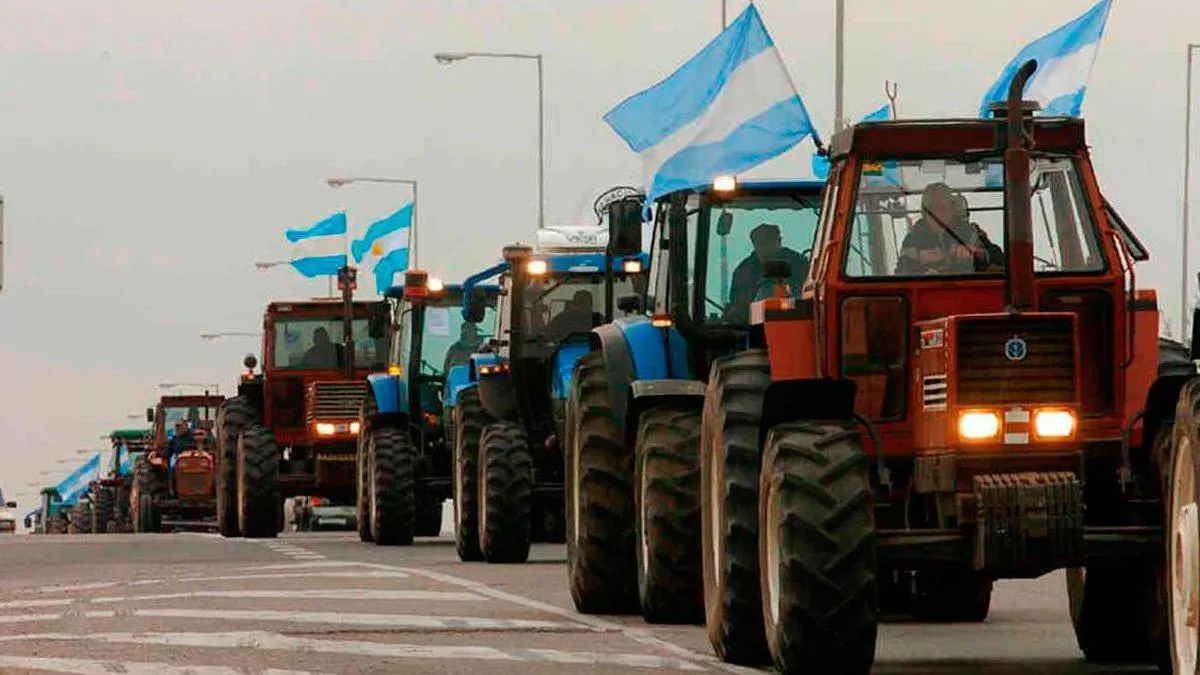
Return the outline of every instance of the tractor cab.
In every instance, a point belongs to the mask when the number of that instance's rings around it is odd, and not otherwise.
[[[187,427],[191,439],[179,439],[204,448],[210,443],[217,412],[225,397],[220,395],[206,395],[162,396],[154,408],[146,408],[146,420],[153,425],[154,448],[159,452],[163,452],[170,441],[176,438],[178,426],[181,422]]]
[[[118,429],[112,431],[109,436],[111,447],[107,470],[102,471],[101,482],[117,480],[122,477],[132,475],[132,469],[138,457],[147,451],[153,445],[154,437],[152,429]],[[211,412],[215,415],[215,409]]]

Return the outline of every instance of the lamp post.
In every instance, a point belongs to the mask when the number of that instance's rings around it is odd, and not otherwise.
[[[255,268],[261,271],[284,265],[290,265],[292,261],[261,261],[253,263]],[[333,298],[333,277],[329,275],[328,280],[329,296]]]
[[[225,331],[223,332],[213,332],[200,334],[200,339],[208,341],[226,337],[261,337],[263,333],[257,332],[235,331]]]
[[[220,395],[219,383],[176,382],[165,382],[158,385],[159,389],[180,389],[183,387],[199,387],[207,390],[212,389],[215,395]]]
[[[1180,339],[1185,342],[1189,334],[1188,315],[1188,299],[1190,295],[1186,289],[1190,287],[1189,274],[1189,198],[1190,164],[1192,90],[1194,51],[1200,47],[1200,43],[1189,43],[1186,47],[1186,86],[1184,148],[1183,198],[1182,215],[1182,241],[1181,280],[1180,290],[1181,294],[1181,316],[1180,320],[1181,332]]]
[[[410,252],[410,267],[417,267],[417,261],[418,182],[414,179],[387,178],[371,177],[352,177],[348,178],[330,178],[325,181],[330,188],[336,188],[355,183],[399,184],[412,186],[412,207],[413,211],[410,229],[410,240],[409,244]]]
[[[531,60],[535,62],[537,71],[538,95],[538,229],[543,229],[545,225],[544,210],[545,202],[544,197],[545,175],[544,134],[544,79],[543,58],[542,54],[478,52],[439,52],[434,55],[435,59],[439,64],[448,65],[470,58],[498,58]]]

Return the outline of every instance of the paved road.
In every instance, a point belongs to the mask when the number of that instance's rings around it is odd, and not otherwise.
[[[0,673],[145,673],[219,675],[239,673],[469,673],[473,674],[755,672],[715,663],[701,627],[649,627],[634,617],[600,618],[575,614],[566,590],[563,546],[536,546],[531,564],[510,567],[458,563],[449,539],[421,541],[411,548],[379,548],[359,543],[353,533],[287,535],[268,541],[225,540],[212,535],[129,535],[13,536],[0,542]],[[883,626],[876,672],[908,675],[966,673],[1018,675],[1152,671],[1088,668],[1082,664],[1068,625],[1062,576],[1055,574],[1030,582],[1009,582],[999,586],[988,623],[971,626],[892,624]]]

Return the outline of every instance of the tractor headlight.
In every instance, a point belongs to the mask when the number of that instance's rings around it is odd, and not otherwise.
[[[320,422],[315,425],[317,434],[323,436],[329,436],[335,434],[335,425],[331,423]]]
[[[630,259],[624,261],[622,269],[624,273],[631,274],[636,274],[642,272],[642,264],[640,260],[636,259]]]
[[[960,437],[969,440],[981,440],[993,438],[998,435],[1000,428],[1000,416],[994,412],[978,411],[967,411],[960,414],[958,428]]]
[[[715,177],[712,183],[712,191],[720,193],[726,193],[733,192],[737,187],[737,180],[735,176],[729,175],[724,175]]]
[[[545,275],[548,271],[548,264],[546,260],[537,259],[531,260],[526,264],[526,272],[532,276],[540,276]]]
[[[358,434],[360,431],[360,422],[350,422],[349,429],[351,434]]]
[[[1059,410],[1047,409],[1037,411],[1034,416],[1034,430],[1037,438],[1070,438],[1073,434],[1077,423],[1073,412],[1066,410]]]

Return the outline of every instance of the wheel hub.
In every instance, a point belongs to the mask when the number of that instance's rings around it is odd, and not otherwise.
[[[1170,540],[1171,544],[1171,639],[1176,672],[1194,673],[1198,664],[1198,650],[1200,602],[1200,510],[1197,506],[1197,489],[1194,472],[1193,446],[1185,436],[1178,445],[1172,472],[1173,489],[1171,499],[1172,512]]]
[[[779,530],[776,521],[777,497],[772,489],[768,495],[763,495],[767,500],[767,519],[765,536],[767,537],[766,552],[766,560],[762,562],[767,566],[767,602],[772,625],[769,630],[778,624],[780,616],[780,590],[781,586]],[[778,520],[782,524],[782,517]]]

